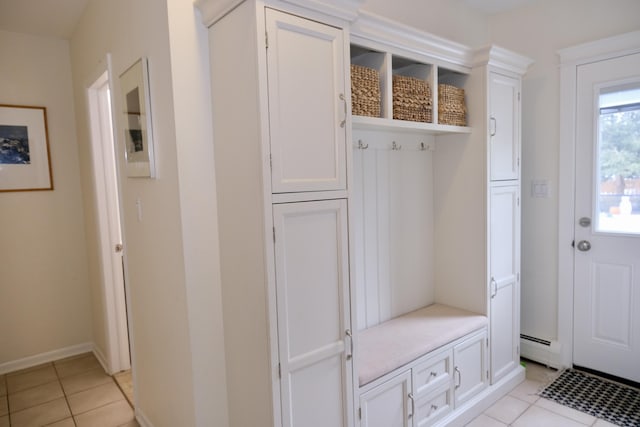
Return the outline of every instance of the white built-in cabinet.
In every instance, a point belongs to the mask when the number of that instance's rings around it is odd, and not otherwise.
[[[518,362],[519,308],[520,76],[528,63],[516,55],[491,48],[475,53],[468,48],[356,10],[359,3],[312,0],[227,1],[197,0],[209,29],[215,164],[229,423],[233,426],[322,427],[443,425],[467,419],[497,399],[524,376]],[[488,316],[488,327],[469,333],[364,386],[358,383],[358,332],[434,302]],[[393,119],[392,76],[396,74],[420,78],[432,85],[433,123],[415,123]],[[349,62],[376,68],[380,73],[382,117],[352,117]],[[466,89],[469,127],[438,124],[437,83],[453,84]]]
[[[331,200],[275,204],[273,210],[275,237],[276,287],[277,313],[283,424],[292,426],[305,425],[323,425],[340,426],[347,425],[346,406],[347,396],[352,388],[351,350],[345,351],[345,337],[350,327],[350,319],[347,212],[346,199]]]
[[[489,166],[489,193],[488,197],[489,235],[489,305],[491,356],[491,382],[496,383],[515,368],[519,364],[520,314],[520,228],[521,220],[520,197],[521,189],[520,156],[521,76],[516,73],[489,65],[483,70],[488,77],[489,122],[488,126]]]
[[[266,13],[268,100],[272,171],[272,192],[277,193],[336,190],[346,190],[346,127],[347,109],[345,64],[344,30],[267,8]]]
[[[487,382],[485,360],[487,337],[485,330],[473,334],[423,357],[415,361],[390,378],[384,378],[365,387],[360,395],[360,411],[359,415],[361,426],[372,427],[405,426],[410,427],[420,427],[432,425],[446,416],[472,398],[485,388]]]

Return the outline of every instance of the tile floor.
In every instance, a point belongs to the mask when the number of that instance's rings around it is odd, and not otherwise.
[[[61,427],[131,427],[138,426],[131,406],[112,377],[106,374],[93,354],[88,353],[0,376],[0,427],[36,427],[40,426]]]
[[[115,379],[105,374],[97,359],[91,354],[84,354],[0,376],[0,427],[131,427],[138,426],[131,405],[130,372],[117,374]],[[526,363],[526,380],[467,425],[467,427],[537,427],[542,426],[565,427],[616,427],[612,424],[540,397],[536,394],[560,373],[531,362]]]
[[[537,393],[558,376],[559,372],[531,362],[526,362],[526,380],[467,425],[467,427],[503,427],[507,426],[520,427],[540,427],[544,426],[563,427],[582,427],[586,426],[601,427],[615,427],[615,425],[592,416],[558,404],[550,400],[539,397]]]

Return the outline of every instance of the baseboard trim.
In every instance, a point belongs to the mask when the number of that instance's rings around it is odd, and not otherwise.
[[[94,344],[93,343],[92,348],[93,353],[106,373],[110,375],[111,375],[115,374],[109,369],[109,365],[104,355],[100,349]]]
[[[139,408],[135,408],[135,414],[136,420],[137,420],[141,427],[153,427],[153,425]]]
[[[521,357],[537,362],[551,368],[558,369],[562,369],[561,356],[561,344],[557,341],[550,341],[548,345],[533,341],[521,338],[520,341]]]
[[[94,344],[89,342],[59,349],[7,362],[0,364],[0,374],[2,374],[28,368],[68,357],[90,352],[94,350]]]

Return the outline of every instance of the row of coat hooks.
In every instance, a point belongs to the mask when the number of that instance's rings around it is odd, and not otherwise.
[[[356,146],[357,149],[365,150],[369,148],[369,144],[365,144],[360,138]],[[391,150],[395,151],[399,151],[402,149],[402,145],[399,145],[396,141],[392,141],[392,143]],[[419,146],[419,150],[421,151],[425,151],[429,149],[429,148],[424,142],[420,142]]]

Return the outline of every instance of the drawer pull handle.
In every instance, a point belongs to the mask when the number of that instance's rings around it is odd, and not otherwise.
[[[408,396],[409,400],[410,398],[411,406],[411,413],[409,414],[409,418],[412,418],[415,412],[415,400],[413,394],[414,393],[409,393]]]
[[[432,404],[431,407],[431,412],[437,411],[438,407],[437,405]]]
[[[458,367],[455,367],[455,373],[457,373],[458,380],[456,386],[455,384],[455,389],[458,389],[461,385],[461,373]]]
[[[431,377],[435,377],[437,376],[437,372],[431,371],[430,375]]]

